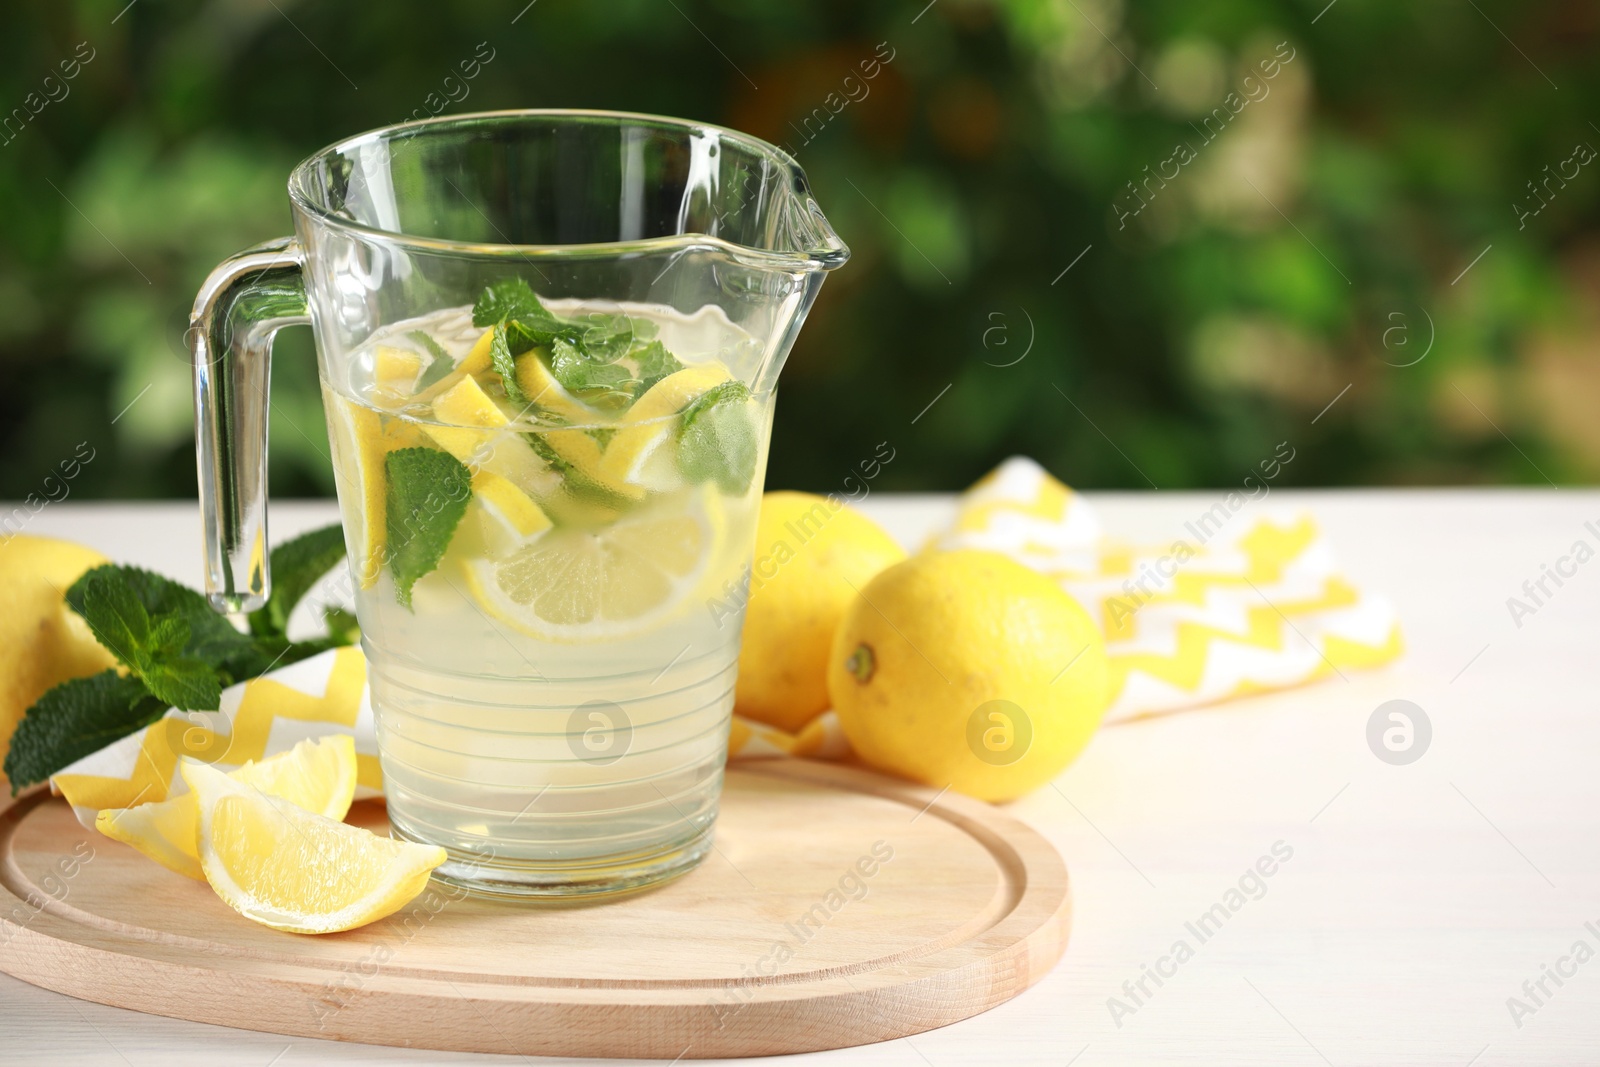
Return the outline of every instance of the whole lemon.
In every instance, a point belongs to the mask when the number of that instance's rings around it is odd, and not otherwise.
[[[85,571],[108,561],[94,550],[67,541],[17,534],[0,542],[0,763],[9,750],[11,737],[27,709],[48,689],[68,679],[89,675],[115,666],[115,659],[96,641],[85,622],[63,602],[64,593]],[[0,803],[9,793],[6,777],[0,772]]]
[[[1087,612],[1048,578],[1000,554],[985,551],[962,550],[923,554],[885,570],[864,587],[835,636],[828,666],[828,688],[845,734],[861,759],[886,772],[992,801],[1009,800],[1046,783],[1066,767],[1085,746],[1104,715],[1108,697],[1108,664],[1102,635]]]
[[[827,664],[834,633],[859,589],[886,567],[905,558],[905,551],[876,524],[835,498],[788,491],[765,493],[760,507],[750,587],[736,683],[736,711],[747,717],[793,733],[829,707]]]

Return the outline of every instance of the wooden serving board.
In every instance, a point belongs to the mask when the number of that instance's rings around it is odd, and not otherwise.
[[[914,1034],[980,1013],[1016,995],[1041,978],[1063,953],[1071,924],[1067,873],[1059,853],[1037,833],[985,804],[833,764],[787,759],[736,764],[729,769],[714,851],[698,869],[663,887],[609,903],[562,907],[521,905],[470,897],[436,883],[402,913],[362,929],[318,938],[279,933],[232,913],[205,885],[174,875],[131,850],[82,827],[62,801],[34,795],[0,815],[0,970],[70,996],[162,1015],[290,1035],[437,1049],[533,1055],[688,1058],[764,1055],[846,1047]],[[382,803],[357,804],[349,820],[386,833]]]

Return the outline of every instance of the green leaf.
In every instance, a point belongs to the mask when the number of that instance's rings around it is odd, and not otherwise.
[[[530,402],[517,380],[515,360],[508,341],[506,323],[497,323],[493,328],[490,347],[490,354],[492,366],[499,375],[509,401],[520,408],[526,408]]]
[[[573,325],[578,328],[577,341],[592,361],[602,363],[614,362],[656,337],[657,326],[649,320],[618,313],[592,313],[573,320]]]
[[[347,557],[342,525],[332,524],[306,533],[281,544],[272,550],[270,558],[273,586],[266,605],[248,617],[252,634],[286,638],[289,619],[296,606],[324,575]]]
[[[469,469],[448,453],[430,448],[405,448],[389,453],[385,460],[387,476],[386,521],[390,568],[395,579],[398,601],[409,608],[413,584],[436,568],[466,510],[471,493]]]
[[[220,707],[221,683],[215,670],[203,660],[179,656],[157,658],[140,673],[144,684],[153,695],[163,703],[184,710],[216,710]]]
[[[113,567],[102,566],[89,570],[72,588],[82,588],[79,605],[73,605],[86,622],[98,642],[109,651],[126,667],[138,672],[150,662],[150,619],[148,609],[128,583],[122,580]]]
[[[81,612],[97,639],[142,681],[150,693],[167,704],[188,710],[213,710],[218,708],[223,680],[219,675],[230,659],[260,658],[260,652],[253,642],[215,615],[201,598],[163,597],[163,587],[144,581],[130,581],[120,568],[103,566],[86,574],[81,582]],[[225,643],[217,641],[214,635],[203,634],[197,643],[194,623],[206,624],[220,622],[232,637]],[[152,615],[142,593],[151,594],[150,601],[179,600],[178,604]],[[218,655],[204,655],[205,650],[217,651]],[[252,674],[265,670],[264,662]],[[238,676],[227,673],[229,683]],[[144,578],[158,577],[140,571]]]
[[[447,351],[429,334],[419,329],[408,332],[407,337],[423,347],[430,355],[431,361],[419,377],[415,389],[419,392],[428,388],[442,380],[455,368],[455,361]]]
[[[155,658],[180,656],[190,637],[190,627],[188,621],[178,613],[168,613],[157,618],[151,627],[148,642],[151,655]]]
[[[83,678],[73,679],[51,688],[29,709],[13,735],[3,770],[11,782],[13,795],[23,787],[46,780],[51,774],[160,718],[168,705],[151,695],[138,678],[109,670]]]
[[[506,321],[507,339],[508,348],[515,357],[531,349],[550,345],[558,337],[566,338],[570,342],[576,338],[576,331],[552,319],[547,322],[542,321],[531,325],[515,320]]]
[[[589,359],[584,349],[563,338],[557,338],[550,348],[550,371],[558,382],[570,392],[591,403],[603,402],[608,398],[614,400],[618,395],[630,402],[633,394],[627,386],[634,379],[627,369],[614,363],[598,363]]]
[[[474,304],[472,324],[480,328],[511,320],[517,320],[532,324],[542,322],[555,322],[554,318],[538,299],[525,280],[517,277],[499,281],[487,287]]]
[[[84,619],[104,646],[131,668],[138,667],[102,636],[90,612],[99,612],[99,623],[116,642],[119,629],[130,624],[139,629],[138,618],[125,596],[129,595],[147,614],[139,643],[143,649],[152,620],[171,614],[179,615],[188,623],[189,635],[180,655],[204,661],[220,672],[225,685],[261,674],[272,664],[273,655],[265,652],[250,636],[240,633],[226,618],[216,613],[203,595],[161,575],[135,567],[106,564],[86,572],[66,593],[67,604]],[[127,655],[137,657],[140,653],[126,648]],[[97,607],[90,606],[91,590]]]
[[[701,395],[682,411],[679,433],[677,461],[681,471],[690,482],[698,483],[715,480],[724,492],[737,495],[747,490],[754,476],[758,451],[757,426],[748,388],[741,382],[735,380],[722,383]]]
[[[659,341],[651,341],[630,353],[637,366],[637,376],[640,381],[637,395],[641,395],[658,382],[671,374],[684,369],[684,365]]]

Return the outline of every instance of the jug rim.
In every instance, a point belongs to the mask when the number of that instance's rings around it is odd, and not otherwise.
[[[509,254],[524,257],[599,257],[712,247],[734,260],[756,266],[793,271],[829,271],[845,264],[851,253],[816,204],[803,168],[793,156],[761,138],[716,124],[656,114],[602,109],[535,108],[505,109],[436,116],[373,128],[324,146],[295,165],[287,183],[292,204],[305,215],[328,227],[358,234],[366,238],[428,251],[470,255]],[[510,120],[522,118],[594,118],[637,122],[641,125],[713,133],[767,159],[788,174],[796,189],[799,207],[808,215],[816,236],[811,248],[764,250],[710,234],[691,232],[631,240],[564,244],[520,244],[505,242],[477,242],[422,236],[378,227],[336,214],[312,194],[308,180],[316,165],[329,157],[395,138],[396,134],[488,120]]]

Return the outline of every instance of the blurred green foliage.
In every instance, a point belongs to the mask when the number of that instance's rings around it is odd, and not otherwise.
[[[1009,453],[1029,453],[1078,487],[1231,485],[1285,439],[1298,450],[1282,481],[1304,484],[1585,481],[1600,471],[1600,422],[1587,414],[1600,380],[1594,352],[1600,320],[1599,165],[1572,163],[1576,144],[1600,144],[1594,55],[1600,16],[1594,5],[1439,0],[1402,4],[1315,0],[957,0],[749,5],[726,0],[558,0],[348,5],[289,0],[64,0],[13,6],[0,45],[0,203],[0,498],[26,497],[84,440],[97,450],[71,487],[83,497],[192,496],[194,489],[189,383],[181,335],[196,286],[223,255],[289,231],[284,181],[294,162],[336,138],[435,108],[602,107],[681,115],[739,127],[793,148],[855,259],[829,281],[785,373],[768,484],[830,490],[884,439],[897,450],[877,489],[958,489]],[[277,494],[326,494],[332,485],[307,330],[280,336],[273,378],[272,487]],[[461,99],[446,100],[446,77],[484,41],[495,53]],[[893,57],[866,83],[858,69],[875,51]],[[1269,79],[1260,63],[1292,52]],[[1195,158],[1168,165],[1180,142]]]

